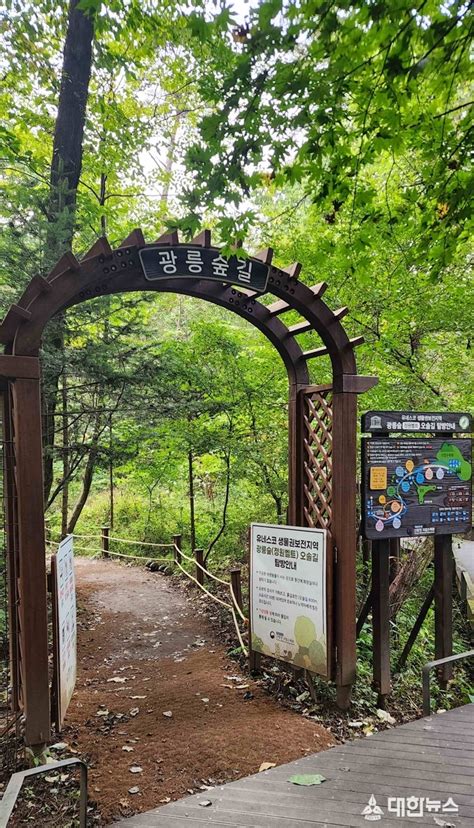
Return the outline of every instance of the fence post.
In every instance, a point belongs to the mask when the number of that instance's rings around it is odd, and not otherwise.
[[[182,559],[181,555],[182,541],[182,534],[174,534],[173,537],[173,542],[175,546],[174,553],[174,558],[177,563],[181,563]]]
[[[110,531],[110,527],[105,525],[102,529],[102,557],[107,558],[110,556],[108,554],[109,550],[109,545],[110,541],[109,537]]]
[[[200,566],[204,566],[204,550],[201,548],[194,550],[194,554],[196,562],[196,578],[199,584],[202,585],[204,584],[204,573],[200,567]]]
[[[231,582],[232,590],[235,597],[237,603],[241,611],[243,611],[242,589],[241,584],[241,567],[232,567],[230,570]]]

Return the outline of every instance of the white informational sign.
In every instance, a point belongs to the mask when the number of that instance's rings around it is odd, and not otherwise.
[[[64,717],[73,693],[76,681],[77,657],[76,647],[77,629],[75,580],[74,567],[73,536],[69,534],[59,545],[55,558],[55,569],[57,600],[57,656],[58,666],[57,670],[58,688],[58,717],[61,724]]]
[[[327,530],[277,525],[251,524],[251,570],[250,574],[251,618],[251,646],[254,651],[282,660],[325,676],[328,674],[327,583]]]

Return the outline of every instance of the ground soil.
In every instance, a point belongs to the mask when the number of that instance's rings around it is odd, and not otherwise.
[[[60,738],[71,748],[87,758],[90,766],[89,795],[97,804],[102,824],[154,807],[216,783],[233,780],[258,771],[262,762],[283,763],[334,745],[334,737],[324,727],[280,706],[259,684],[241,672],[205,616],[199,597],[180,589],[165,575],[111,561],[84,558],[75,560],[79,609],[77,685]],[[133,774],[133,766],[142,769]]]

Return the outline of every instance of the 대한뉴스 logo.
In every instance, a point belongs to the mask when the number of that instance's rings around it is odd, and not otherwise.
[[[378,806],[374,795],[372,794],[370,797],[369,802],[362,812],[362,814],[366,820],[371,821],[376,821],[380,820],[384,813],[381,807]]]

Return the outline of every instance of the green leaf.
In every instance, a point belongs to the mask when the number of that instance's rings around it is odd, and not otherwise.
[[[327,781],[325,777],[319,774],[314,774],[308,775],[304,774],[296,775],[290,777],[288,781],[296,785],[305,786],[312,786],[321,784],[322,782]]]

